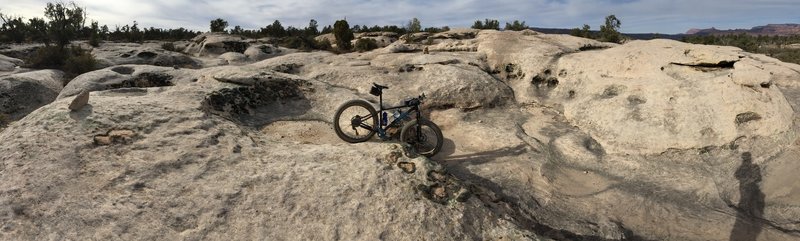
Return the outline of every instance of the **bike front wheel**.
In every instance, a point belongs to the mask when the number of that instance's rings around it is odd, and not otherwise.
[[[336,112],[333,121],[334,129],[337,135],[343,140],[350,143],[355,143],[367,141],[374,135],[378,124],[378,116],[376,111],[371,104],[363,100],[351,100],[339,107]]]
[[[427,157],[432,157],[440,151],[443,143],[443,136],[439,127],[434,123],[425,119],[419,119],[408,122],[402,129],[400,137],[402,141],[409,144],[414,148],[416,152]]]

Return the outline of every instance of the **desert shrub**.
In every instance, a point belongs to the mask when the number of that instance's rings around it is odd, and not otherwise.
[[[91,53],[78,47],[65,48],[63,49],[56,46],[46,46],[38,49],[32,54],[26,63],[29,63],[26,67],[38,69],[58,69],[65,72],[67,79],[70,79],[76,76],[96,69],[97,62]]]
[[[355,46],[355,50],[359,52],[371,51],[372,50],[378,48],[377,42],[373,39],[367,38],[361,38],[356,41]]]
[[[57,46],[47,46],[39,48],[30,56],[26,62],[28,68],[41,69],[59,69],[63,66],[66,59],[66,51]]]
[[[169,51],[176,51],[176,47],[175,47],[174,43],[170,42],[166,42],[161,44],[162,49]]]
[[[316,49],[325,50],[330,50],[332,49],[332,45],[328,39],[323,39],[319,41],[316,41],[315,47]]]
[[[292,37],[288,37],[284,38],[280,45],[284,47],[302,50],[305,51],[309,51],[314,48],[315,48],[316,43],[311,39],[297,36],[290,36]]]
[[[66,59],[62,69],[66,74],[69,79],[81,74],[92,71],[96,69],[97,62],[91,53],[78,47],[73,47],[69,52],[69,57]]]

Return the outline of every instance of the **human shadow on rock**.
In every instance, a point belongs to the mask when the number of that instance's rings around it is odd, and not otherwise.
[[[735,178],[739,181],[740,198],[738,204],[734,207],[737,211],[736,219],[730,237],[730,241],[749,241],[756,240],[762,230],[762,221],[765,205],[765,195],[761,190],[759,185],[762,180],[761,171],[760,167],[752,162],[752,153],[746,152],[741,155],[742,162],[738,169],[734,173]]]

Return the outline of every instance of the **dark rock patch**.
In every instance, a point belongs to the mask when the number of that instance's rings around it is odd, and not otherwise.
[[[119,66],[111,69],[113,71],[117,73],[122,74],[128,75],[133,73],[134,71],[134,69],[130,67],[123,66]]]
[[[741,113],[736,115],[735,122],[738,125],[740,125],[748,122],[755,121],[762,119],[762,117],[758,114],[754,112],[744,112],[746,113]]]

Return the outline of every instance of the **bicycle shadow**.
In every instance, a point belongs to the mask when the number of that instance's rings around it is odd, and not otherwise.
[[[737,211],[736,218],[729,240],[734,241],[749,241],[756,240],[763,228],[762,220],[765,206],[765,195],[760,189],[759,184],[762,180],[761,168],[752,162],[752,153],[746,152],[741,155],[742,162],[738,169],[734,172],[734,177],[739,180],[740,199],[738,204],[734,207]]]
[[[506,147],[488,151],[457,155],[452,155],[455,151],[455,146],[452,140],[445,138],[442,149],[439,154],[432,159],[440,163],[446,167],[448,172],[462,180],[476,184],[486,188],[497,194],[500,199],[510,203],[517,203],[518,199],[505,193],[502,186],[489,179],[474,173],[469,167],[483,164],[491,162],[503,157],[515,156],[523,154],[527,152],[527,146],[523,144],[511,147]]]

